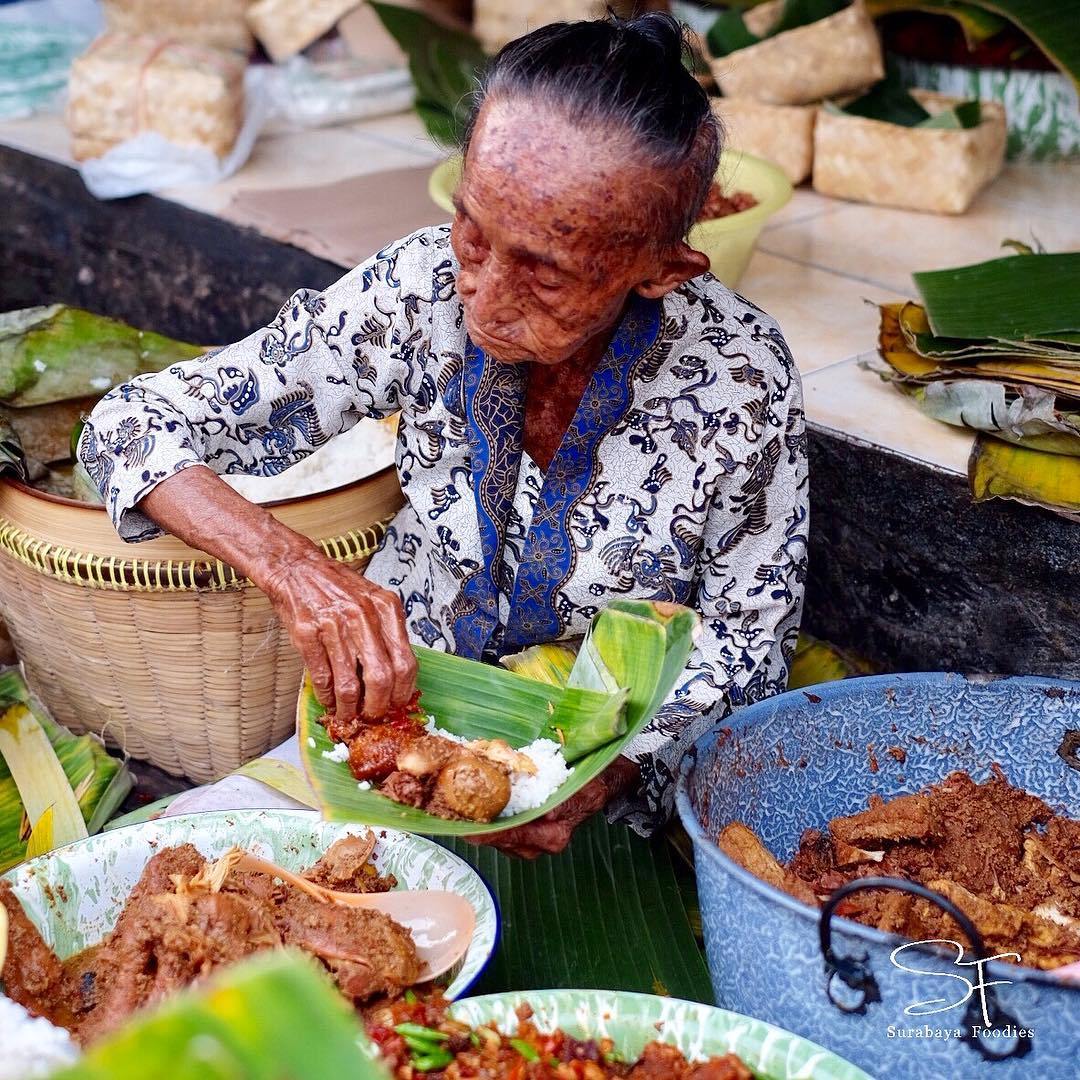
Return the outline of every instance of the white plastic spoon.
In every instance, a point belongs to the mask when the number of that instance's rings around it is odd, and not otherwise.
[[[452,969],[465,955],[475,930],[476,916],[472,905],[464,898],[446,890],[395,890],[379,893],[352,893],[330,890],[273,863],[245,852],[239,852],[233,865],[236,870],[271,875],[322,902],[379,910],[409,930],[413,937],[421,967],[420,982],[430,981]]]

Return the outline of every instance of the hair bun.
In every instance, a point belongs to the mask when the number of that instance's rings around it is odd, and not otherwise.
[[[658,63],[663,66],[682,66],[683,58],[687,45],[681,24],[671,15],[664,12],[650,12],[623,23],[623,28],[645,40],[658,54]]]

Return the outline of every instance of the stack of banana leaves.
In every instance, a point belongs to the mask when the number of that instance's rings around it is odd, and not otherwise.
[[[202,353],[205,348],[133,328],[120,321],[59,304],[0,313],[0,472],[54,494],[97,501],[96,491],[73,472],[74,446],[84,415],[107,390],[139,374],[154,371]]]
[[[131,789],[133,780],[125,764],[109,755],[99,740],[89,735],[76,736],[55,722],[29,692],[18,668],[0,669],[0,873],[20,862],[96,832],[113,816]]]
[[[882,304],[878,351],[886,366],[870,365],[936,420],[976,430],[977,436],[968,468],[975,501],[1005,498],[1047,507],[1080,521],[1080,252],[1048,254],[1014,244],[1019,253],[976,265],[912,275],[923,302]]]

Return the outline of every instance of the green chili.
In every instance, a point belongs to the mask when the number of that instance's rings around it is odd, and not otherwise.
[[[541,1055],[531,1044],[524,1040],[515,1038],[509,1040],[510,1046],[523,1058],[529,1062],[539,1061]]]

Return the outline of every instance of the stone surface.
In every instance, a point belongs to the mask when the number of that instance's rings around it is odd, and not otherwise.
[[[861,654],[895,671],[949,670],[1001,674],[1046,674],[1080,679],[1076,628],[1080,620],[1080,563],[1076,558],[1080,526],[1051,512],[1000,500],[975,505],[965,478],[810,427],[811,520],[809,574],[805,626],[814,635]]]

